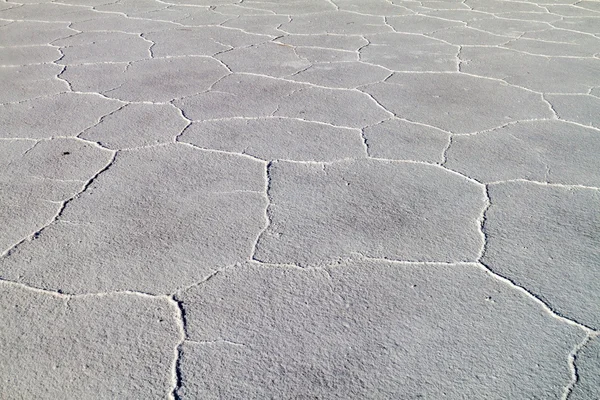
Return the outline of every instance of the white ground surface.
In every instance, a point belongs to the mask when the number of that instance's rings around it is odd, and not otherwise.
[[[0,399],[554,399],[593,400],[600,396],[600,1],[572,0],[503,1],[265,0],[24,0],[0,2]]]

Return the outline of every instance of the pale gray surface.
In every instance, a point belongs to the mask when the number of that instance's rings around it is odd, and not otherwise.
[[[265,224],[263,213],[266,201],[264,193],[265,182],[263,164],[252,159],[197,150],[183,144],[172,144],[119,153],[109,169],[98,177],[85,191],[66,206],[59,217],[31,240],[27,240],[13,250],[10,256],[0,260],[1,278],[68,293],[127,290],[166,294],[201,279],[217,269],[250,257],[254,240]]]
[[[574,400],[591,400],[600,398],[600,376],[597,372],[600,368],[600,338],[596,337],[586,344],[577,355],[575,362],[579,378],[579,382],[575,385],[571,394],[570,398]]]
[[[183,346],[180,364],[184,383],[178,392],[182,397],[214,399],[229,398],[261,399],[268,398],[387,399],[420,398],[502,398],[511,393],[520,398],[557,398],[568,379],[568,368],[563,362],[565,352],[581,340],[581,332],[552,318],[527,296],[495,280],[477,265],[405,265],[386,262],[357,261],[321,270],[305,270],[294,267],[249,264],[235,267],[197,287],[184,292],[180,297],[186,316],[188,342]]]
[[[475,135],[455,136],[451,147],[448,151],[446,166],[483,182],[490,182],[514,179],[525,179],[553,183],[582,185],[600,187],[600,131],[565,122],[553,120],[516,123],[496,130],[480,133]]]
[[[176,135],[180,133],[189,123],[177,108],[169,104],[128,104],[110,114],[105,115],[97,124],[85,130],[78,135],[81,138],[97,142],[102,146],[115,150],[153,145],[161,143],[170,143]]]
[[[180,339],[176,319],[178,315],[177,306],[166,297],[161,299],[133,294],[109,294],[69,298],[32,290],[18,285],[0,282],[0,334],[3,339],[0,343],[0,397],[4,399],[105,399],[126,398],[163,399],[169,394],[172,383],[172,368],[173,348]]]
[[[336,163],[332,165],[310,165],[276,161],[269,169],[269,189],[270,205],[267,211],[271,223],[258,242],[255,257],[260,261],[304,266],[319,265],[358,253],[377,258],[417,261],[443,261],[448,262],[475,261],[482,243],[477,220],[484,205],[484,188],[438,166],[408,162],[361,160]]]
[[[366,153],[359,129],[355,129],[335,127],[327,124],[312,122],[297,119],[274,117],[255,118],[239,118],[198,122],[193,123],[181,136],[181,141],[190,143],[201,148],[213,149],[231,152],[247,154],[264,160],[283,159],[302,161],[332,161],[344,159],[361,157]]]
[[[600,1],[574,0],[242,0],[0,0],[0,367],[0,399],[42,398],[83,400],[100,398],[233,399],[440,399],[598,399],[600,299]]]
[[[532,182],[511,182],[489,186],[491,205],[486,214],[484,229],[488,239],[483,261],[494,271],[514,281],[542,298],[559,313],[595,329],[600,329],[600,241],[600,191],[596,189],[555,187]]]

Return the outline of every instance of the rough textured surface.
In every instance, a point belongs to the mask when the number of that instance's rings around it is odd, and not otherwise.
[[[0,334],[3,339],[0,343],[0,397],[7,399],[27,398],[46,399],[66,398],[73,399],[89,398],[100,399],[128,398],[163,399],[169,394],[172,384],[170,377],[172,366],[173,349],[180,339],[177,320],[178,310],[167,298],[156,298],[131,294],[112,294],[69,298],[31,290],[17,285],[0,282]]]
[[[393,75],[383,83],[367,86],[364,90],[397,116],[415,122],[428,124],[453,133],[469,133],[494,128],[509,122],[526,119],[550,118],[552,114],[540,95],[493,80],[460,74],[436,73],[414,74],[398,73]]]
[[[383,262],[359,261],[322,270],[304,270],[293,267],[247,265],[236,267],[180,295],[186,315],[188,341],[184,344],[180,364],[184,384],[177,392],[184,398],[268,398],[313,397],[334,399],[357,398],[405,398],[420,396],[426,398],[483,398],[492,393],[514,393],[523,398],[557,398],[569,379],[564,354],[583,338],[579,329],[556,321],[524,294],[497,281],[476,265],[406,265]]]
[[[255,240],[265,222],[263,216],[265,205],[263,167],[261,163],[247,158],[198,151],[180,143],[120,153],[107,170],[91,183],[87,190],[67,205],[55,221],[33,238],[16,247],[10,256],[0,260],[0,277],[44,288],[71,293],[126,290],[166,294],[203,278],[216,269],[249,258]]]
[[[526,182],[513,182],[490,186],[491,205],[486,214],[484,229],[488,239],[483,261],[493,270],[523,286],[545,300],[557,312],[596,329],[600,329],[600,217],[598,210],[600,206],[600,189],[566,188]]]
[[[600,307],[600,2],[591,0],[0,0],[0,399],[42,398],[83,400],[100,398],[227,399],[598,399]]]
[[[6,138],[25,138],[38,139],[65,136],[75,136],[98,122],[100,118],[115,111],[124,105],[123,103],[94,94],[63,93],[57,95],[33,99],[17,103],[12,103],[0,105],[0,116],[3,122],[3,128],[0,135]]]
[[[569,398],[575,400],[584,400],[600,398],[600,375],[596,372],[600,370],[600,340],[597,335],[594,339],[584,345],[577,355],[575,362],[579,379],[572,391]]]
[[[435,166],[410,162],[371,161],[365,160],[321,165],[311,165],[281,162],[274,163],[269,170],[270,182],[269,190],[270,204],[268,212],[271,223],[258,242],[256,258],[261,261],[305,266],[325,263],[357,253],[380,258],[416,261],[475,261],[482,242],[476,220],[484,205],[483,188],[456,174]],[[438,206],[443,202],[444,208]]]
[[[0,214],[4,226],[0,233],[0,252],[6,251],[29,235],[37,231],[51,221],[61,208],[62,202],[71,198],[83,189],[84,183],[111,160],[111,153],[89,143],[72,139],[55,139],[37,142],[29,140],[0,141],[0,180],[2,191],[2,201],[0,205]]]
[[[474,135],[456,136],[447,154],[446,166],[484,182],[489,182],[514,179],[526,179],[554,183],[583,185],[600,187],[600,132],[573,124],[554,121],[526,122],[514,124],[495,130]]]
[[[128,104],[112,113],[105,116],[95,125],[82,132],[78,137],[97,142],[103,146],[114,150],[139,147],[172,142],[189,123],[182,115],[180,110],[169,104]]]
[[[450,139],[450,134],[446,132],[432,127],[397,119],[390,119],[376,125],[368,127],[364,130],[365,140],[370,156],[379,158],[409,160],[414,160],[434,163],[442,161],[444,151],[448,144]]]
[[[271,117],[254,119],[230,119],[200,122],[192,124],[181,136],[181,141],[188,142],[202,148],[214,149],[251,155],[265,160],[282,159],[301,161],[331,161],[348,158],[361,157],[365,151],[359,130],[332,126],[326,124],[286,118]]]

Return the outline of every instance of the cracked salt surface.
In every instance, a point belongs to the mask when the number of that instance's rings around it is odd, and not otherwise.
[[[0,0],[0,279],[0,399],[91,399],[432,398],[599,399],[600,281],[600,135],[600,8],[597,1],[497,0],[433,1],[395,0],[166,0]]]

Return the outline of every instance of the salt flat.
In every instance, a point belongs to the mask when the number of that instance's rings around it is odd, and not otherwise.
[[[600,0],[516,0],[421,1],[407,0],[0,0],[0,399],[600,399]]]

